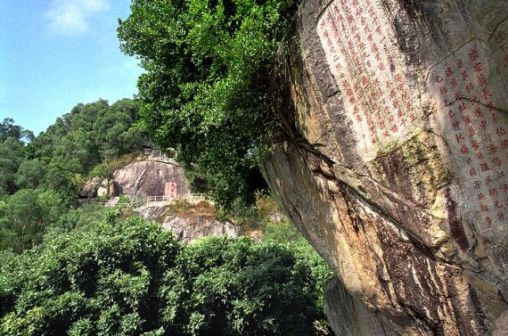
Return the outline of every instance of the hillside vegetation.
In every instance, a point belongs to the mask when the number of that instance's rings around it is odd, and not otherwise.
[[[287,221],[276,223],[269,219],[277,207],[268,195],[258,194],[256,207],[234,205],[229,215],[246,228],[264,231],[264,241],[258,242],[248,239],[204,238],[184,247],[175,241],[171,234],[162,230],[160,224],[133,217],[134,213],[129,208],[124,211],[90,205],[80,206],[77,200],[84,179],[113,166],[118,157],[138,150],[144,139],[143,133],[135,127],[137,101],[123,100],[110,106],[104,101],[78,106],[36,137],[9,119],[1,124],[0,147],[5,153],[1,167],[5,183],[0,200],[0,335],[317,335],[326,335],[330,332],[325,320],[322,293],[332,271]],[[116,138],[128,137],[128,141],[117,143]],[[225,216],[224,211],[212,215]]]
[[[323,285],[329,276],[329,271],[315,254],[303,253],[298,244],[256,244],[247,239],[232,240],[221,238],[206,239],[186,247],[180,247],[168,232],[163,232],[159,225],[147,223],[140,219],[121,220],[110,215],[107,220],[92,225],[82,230],[60,235],[0,266],[0,334],[5,335],[295,335],[318,335],[326,331],[320,298]]]
[[[99,164],[103,167],[119,156],[139,150],[145,138],[142,133],[134,124],[137,119],[139,103],[133,100],[123,99],[111,105],[103,100],[88,104],[80,104],[74,107],[71,112],[60,118],[44,132],[35,137],[32,132],[25,130],[11,119],[5,119],[0,126],[0,247],[18,252],[40,243],[47,228],[59,221],[60,216],[76,206],[76,200],[83,183],[87,177]],[[104,168],[100,173],[106,173]]]

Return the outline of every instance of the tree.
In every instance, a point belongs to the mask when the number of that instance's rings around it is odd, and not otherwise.
[[[231,207],[234,201],[251,202],[256,189],[264,186],[257,167],[258,160],[263,151],[263,140],[271,132],[272,116],[270,112],[269,87],[274,52],[290,26],[292,15],[296,7],[295,1],[287,0],[258,1],[252,0],[225,0],[219,1],[197,0],[188,1],[134,0],[131,6],[132,12],[126,21],[120,21],[119,34],[123,51],[130,55],[137,55],[145,72],[138,81],[139,96],[143,103],[140,114],[142,125],[161,147],[177,148],[180,159],[188,165],[197,163],[206,173],[215,199],[225,207]]]
[[[127,99],[123,99],[116,102],[99,116],[94,125],[94,130],[98,136],[97,140],[101,157],[106,160],[139,150],[144,141],[145,137],[139,128],[134,125],[138,117],[139,103],[135,101]]]
[[[178,256],[175,268],[166,274],[161,290],[164,300],[163,323],[171,325],[171,330],[179,335],[315,335],[319,333],[314,327],[315,322],[324,318],[322,309],[315,300],[315,296],[322,297],[323,281],[316,286],[317,279],[312,277],[312,270],[306,260],[296,258],[293,250],[296,246],[275,244],[257,244],[248,239],[239,239],[209,238],[188,247]],[[326,281],[331,276],[329,272]]]
[[[67,209],[64,198],[59,194],[52,190],[34,189],[22,189],[6,199],[0,206],[0,228],[6,234],[1,236],[0,243],[2,249],[8,249],[18,253],[41,243],[44,235],[48,227],[57,222],[60,216],[67,211]]]
[[[317,332],[313,327],[315,321],[323,318],[322,308],[313,299],[316,288],[311,265],[296,256],[288,245],[256,244],[246,239],[234,240],[218,238],[207,239],[188,247],[180,247],[168,232],[162,231],[159,225],[136,218],[122,220],[110,215],[107,220],[70,233],[56,236],[37,248],[0,265],[0,334],[6,335],[246,335],[312,335]]]
[[[15,176],[15,182],[17,187],[21,189],[25,188],[30,189],[34,189],[38,187],[43,181],[47,171],[47,165],[42,161],[38,159],[33,159],[31,160],[26,160],[22,161],[19,167]]]
[[[23,146],[21,142],[14,138],[9,137],[2,142],[0,142],[0,195],[4,194],[10,194],[16,191],[15,176],[22,158]]]
[[[5,118],[1,124],[0,122],[0,142],[2,142],[9,138],[20,141],[24,139],[30,141],[33,139],[33,134],[31,131],[25,130],[20,126],[14,124],[14,120],[11,118]]]
[[[61,193],[67,197],[74,197],[78,194],[83,182],[80,173],[85,171],[84,170],[77,158],[67,158],[63,156],[54,156],[48,166],[47,173],[45,177],[44,184],[46,188],[55,190]]]
[[[54,189],[67,195],[76,195],[80,187],[82,177],[86,175],[101,162],[114,159],[122,155],[138,151],[145,140],[145,134],[135,126],[138,116],[139,104],[136,100],[122,99],[110,106],[106,100],[99,100],[93,103],[76,105],[71,111],[60,118],[43,133],[33,139],[24,150],[28,159],[32,160],[22,164],[16,178],[19,187],[34,187],[42,182],[45,187]],[[12,165],[9,170],[13,169]]]

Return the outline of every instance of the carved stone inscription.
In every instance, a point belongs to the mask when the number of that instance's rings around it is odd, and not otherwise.
[[[428,81],[439,99],[439,112],[436,117],[436,122],[446,140],[455,169],[460,180],[460,185],[466,193],[467,208],[466,212],[480,231],[486,232],[493,228],[505,230],[505,225],[508,221],[508,114],[502,112],[504,105],[506,109],[506,88],[498,84],[506,80],[500,74],[508,64],[505,59],[508,52],[498,49],[500,45],[492,47],[481,41],[473,41],[458,50],[441,63],[432,69]],[[494,35],[500,43],[504,41],[502,33]]]
[[[387,19],[378,2],[374,0],[334,0],[323,13],[318,24],[317,31],[326,56],[326,60],[339,88],[343,92],[342,103],[353,124],[353,128],[358,142],[359,150],[367,160],[374,157],[378,148],[394,141],[399,142],[406,140],[419,123],[421,113],[416,105],[418,99],[410,88],[401,62],[404,58],[394,43],[395,39],[391,24]]]
[[[165,187],[165,196],[168,197],[173,198],[177,197],[177,183],[175,182],[166,182]]]

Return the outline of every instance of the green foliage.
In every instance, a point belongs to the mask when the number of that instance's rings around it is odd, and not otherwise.
[[[22,155],[23,148],[23,144],[18,140],[14,138],[7,138],[2,142],[0,142],[0,195],[10,194],[16,191],[16,182],[15,184],[16,173],[21,162],[23,158]]]
[[[139,218],[125,221],[97,224],[84,231],[75,231],[69,234],[58,236],[42,245],[39,249],[27,252],[6,265],[1,265],[0,286],[0,335],[129,335],[138,334],[143,330],[151,330],[159,308],[157,291],[161,284],[163,272],[172,266],[178,249],[170,234],[162,232],[157,225],[144,223]]]
[[[7,249],[18,252],[40,243],[47,229],[57,224],[59,216],[68,211],[71,205],[77,205],[77,197],[88,175],[110,177],[113,170],[128,159],[132,160],[132,153],[139,150],[144,141],[144,134],[134,125],[138,117],[139,104],[136,100],[123,99],[110,106],[104,99],[88,104],[79,104],[49,127],[47,131],[34,138],[32,133],[15,124],[12,119],[5,119],[0,125],[0,197],[4,196],[0,205],[0,250]]]
[[[25,130],[20,126],[14,124],[14,120],[11,118],[5,118],[0,125],[0,142],[3,142],[8,139],[14,139],[18,141],[24,141],[22,140],[31,141],[33,138],[33,134],[31,131]]]
[[[12,194],[17,190],[16,183],[16,173],[26,154],[25,145],[24,141],[29,141],[33,139],[33,135],[32,132],[24,130],[21,126],[14,124],[14,120],[6,117],[1,124],[0,122],[0,195]]]
[[[40,246],[17,257],[9,256],[0,266],[0,334],[5,335],[216,335],[314,335],[318,333],[314,326],[315,322],[323,319],[322,305],[317,298],[322,295],[323,284],[327,274],[325,264],[311,251],[303,252],[298,245],[258,244],[246,239],[208,238],[186,247],[179,247],[168,233],[161,230],[160,226],[137,219],[119,220],[117,215],[113,214],[105,221],[53,237]]]
[[[139,107],[137,102],[128,99],[124,99],[118,101],[109,107],[106,111],[99,113],[98,117],[93,126],[94,132],[97,134],[96,143],[99,149],[100,157],[106,160],[116,158],[122,155],[138,151],[144,141],[145,137],[141,131],[135,127],[135,122],[137,118]]]
[[[43,235],[51,224],[56,223],[61,215],[67,211],[67,206],[65,201],[60,194],[52,190],[34,189],[23,189],[8,197],[5,202],[0,202],[0,229],[2,233],[0,236],[0,249],[3,250],[7,249],[16,252],[20,252],[25,249],[30,248],[42,242]]]
[[[243,203],[252,202],[254,191],[264,185],[257,167],[258,159],[262,152],[263,137],[270,132],[271,118],[269,108],[269,86],[274,51],[290,25],[290,20],[296,7],[293,0],[271,0],[267,1],[239,0],[210,1],[206,0],[179,1],[153,0],[133,0],[131,7],[132,12],[128,20],[120,21],[119,36],[122,41],[122,49],[128,54],[138,56],[146,72],[139,79],[139,96],[144,103],[141,112],[141,123],[162,147],[178,148],[179,160],[199,165],[205,173],[215,199],[222,205],[230,208],[236,198]]]
[[[34,189],[40,187],[55,190],[69,197],[75,197],[83,183],[83,177],[88,175],[93,167],[98,176],[110,177],[115,161],[118,157],[138,151],[144,142],[145,136],[135,125],[138,117],[139,103],[133,100],[123,99],[110,106],[105,100],[100,100],[94,103],[86,104],[79,104],[69,113],[60,118],[43,133],[34,138],[32,133],[15,124],[12,119],[5,119],[0,125],[0,195],[10,195],[21,189]],[[103,162],[113,162],[108,164]]]
[[[315,279],[310,277],[312,271],[304,261],[296,259],[291,246],[260,244],[256,244],[247,239],[208,238],[191,245],[182,251],[177,260],[177,267],[166,274],[162,290],[165,306],[162,317],[164,322],[172,325],[172,329],[180,335],[312,335],[317,333],[313,326],[315,321],[323,318],[322,312],[314,300],[315,295],[321,296],[322,287],[317,289]]]
[[[92,169],[89,173],[88,176],[91,178],[96,177],[100,177],[109,179],[112,178],[113,174],[113,170],[109,162],[104,162],[100,164],[99,164]]]
[[[130,198],[128,197],[129,196],[123,195],[119,198],[118,202],[121,203],[127,204],[130,203]]]
[[[36,159],[22,161],[19,167],[15,176],[15,182],[17,187],[21,189],[34,189],[38,187],[43,181],[44,177],[47,172],[47,166],[44,161],[34,158]]]
[[[49,227],[45,239],[49,239],[60,234],[73,231],[74,230],[85,230],[94,224],[102,221],[109,216],[113,209],[100,206],[99,207],[91,204],[86,204],[68,211],[59,217],[57,221]]]

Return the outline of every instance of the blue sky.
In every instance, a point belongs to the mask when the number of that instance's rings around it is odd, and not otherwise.
[[[60,116],[68,112],[78,103],[92,102],[100,98],[106,99],[111,103],[121,98],[130,97],[137,92],[136,85],[137,78],[141,72],[136,60],[121,53],[116,35],[117,19],[129,16],[129,0],[0,0],[0,119],[11,117],[20,125],[37,133],[44,130]]]

